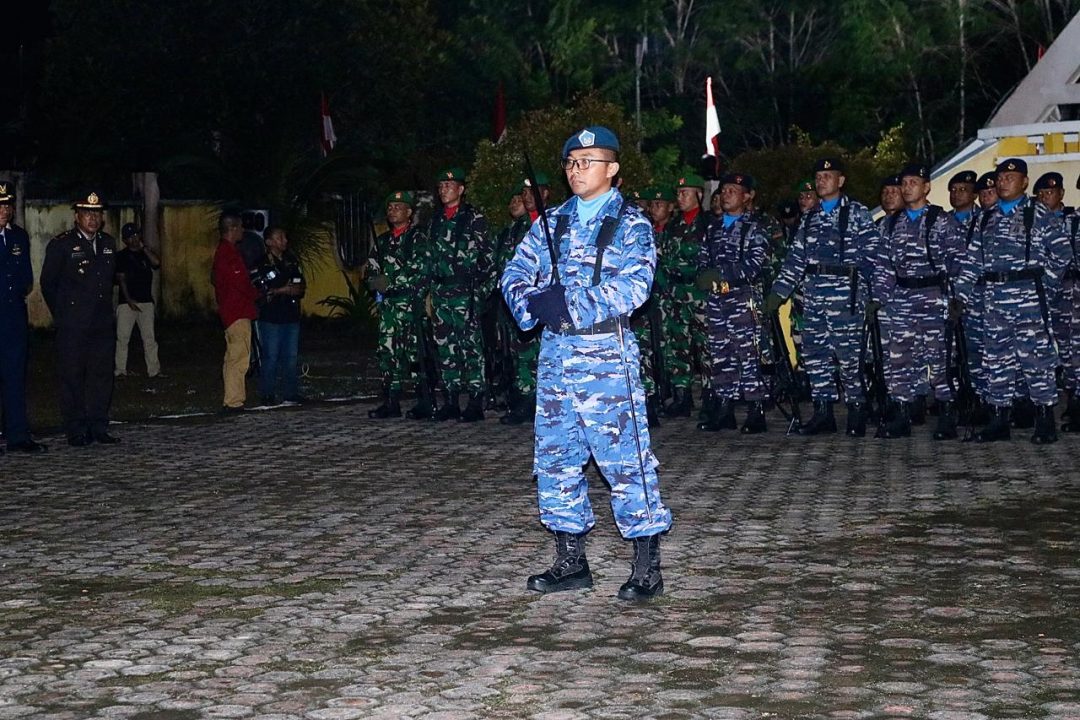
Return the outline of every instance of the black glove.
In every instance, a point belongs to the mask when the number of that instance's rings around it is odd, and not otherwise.
[[[722,280],[722,276],[718,270],[714,268],[706,268],[698,273],[696,280],[696,285],[698,289],[705,291],[713,291],[715,286],[719,285]]]
[[[367,282],[369,289],[375,292],[385,292],[388,287],[388,280],[386,275],[380,274],[368,277]]]
[[[558,328],[564,323],[573,325],[566,302],[564,288],[560,285],[553,285],[527,298],[527,308],[528,312],[550,328]]]
[[[872,321],[876,316],[878,311],[881,307],[881,303],[876,301],[867,301],[865,308],[865,319],[868,321]]]
[[[764,304],[764,309],[766,313],[770,314],[778,312],[780,306],[784,303],[785,299],[778,294],[774,293],[770,293],[767,297]]]

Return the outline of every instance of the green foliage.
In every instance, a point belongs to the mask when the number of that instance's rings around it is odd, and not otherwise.
[[[378,315],[376,303],[367,289],[352,280],[348,273],[342,273],[348,288],[348,296],[333,295],[321,300],[317,303],[330,309],[330,317],[342,319],[355,329],[366,332],[372,332],[376,328]]]
[[[604,125],[614,130],[619,137],[622,150],[620,157],[620,174],[626,187],[641,187],[651,180],[651,169],[646,159],[636,148],[640,138],[634,126],[619,106],[605,101],[596,95],[588,94],[570,107],[555,107],[525,113],[508,128],[504,140],[497,144],[484,140],[477,146],[475,162],[471,171],[468,192],[469,201],[482,209],[493,227],[499,227],[507,221],[507,192],[525,178],[524,153],[528,151],[536,171],[546,174],[550,180],[552,194],[549,204],[553,207],[568,197],[565,175],[559,165],[562,146],[570,135],[588,125]]]

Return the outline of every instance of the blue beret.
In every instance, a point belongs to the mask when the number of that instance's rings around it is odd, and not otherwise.
[[[603,126],[590,126],[569,137],[563,146],[562,157],[567,157],[571,151],[584,148],[597,148],[620,152],[619,140],[613,131]]]
[[[846,172],[845,163],[838,157],[831,156],[821,158],[815,162],[812,168],[812,172],[829,171],[836,171],[842,173]]]
[[[931,180],[930,168],[926,165],[921,163],[908,163],[899,173],[900,178],[911,176],[917,177],[924,180]]]
[[[987,172],[978,178],[976,185],[976,190],[981,191],[996,188],[996,172]]]
[[[957,184],[976,184],[978,178],[976,172],[969,170],[965,170],[954,175],[948,182],[948,187],[951,188]]]
[[[894,186],[899,188],[901,185],[901,176],[898,174],[883,178],[880,183],[880,187],[882,188]]]
[[[1018,158],[1010,158],[1003,161],[997,166],[996,173],[1009,172],[1009,171],[1018,172],[1026,176],[1028,173],[1027,163],[1023,160]]]

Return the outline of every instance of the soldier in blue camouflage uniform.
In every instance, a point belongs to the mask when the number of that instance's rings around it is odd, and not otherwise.
[[[542,222],[535,223],[503,273],[501,285],[505,299],[523,330],[544,323],[539,369],[534,469],[536,473],[541,522],[556,535],[556,561],[547,572],[530,577],[526,587],[542,593],[592,586],[592,579],[585,553],[585,535],[595,523],[583,469],[591,454],[610,486],[612,511],[621,534],[635,544],[632,574],[618,592],[622,599],[648,598],[663,592],[658,535],[671,527],[671,512],[661,501],[656,470],[658,463],[650,447],[637,343],[627,324],[628,315],[647,301],[653,282],[657,255],[649,221],[611,185],[618,170],[618,138],[608,129],[593,125],[572,136],[563,147],[564,165],[573,197],[549,214],[546,225],[555,248],[548,248]]]
[[[999,199],[997,205],[983,216],[963,259],[956,285],[957,295],[964,304],[970,303],[976,284],[984,284],[985,353],[984,358],[988,373],[989,399],[994,408],[991,422],[974,437],[979,443],[1010,438],[1009,416],[1015,393],[1017,367],[1025,379],[1029,397],[1036,407],[1035,431],[1031,439],[1036,444],[1050,443],[1057,439],[1053,409],[1057,399],[1055,368],[1057,361],[1050,325],[1048,300],[1059,287],[1062,274],[1073,256],[1069,242],[1059,225],[1053,223],[1047,209],[1026,196],[1028,182],[1026,162],[1015,158],[1006,160],[997,167],[996,188]]]
[[[698,260],[699,272],[696,282],[699,288],[710,293],[707,302],[712,380],[707,419],[698,425],[700,430],[713,431],[736,428],[733,403],[741,397],[748,402],[748,413],[741,432],[747,434],[764,432],[766,428],[763,404],[766,399],[766,390],[760,370],[760,308],[755,297],[768,253],[770,240],[763,225],[747,211],[754,184],[749,174],[732,173],[720,179],[724,214],[721,220],[711,223]]]
[[[688,417],[693,409],[692,388],[695,372],[702,378],[703,398],[709,393],[708,335],[706,327],[705,304],[706,293],[695,285],[699,258],[707,222],[701,207],[704,183],[700,177],[688,174],[679,178],[676,184],[676,197],[679,213],[669,224],[658,250],[660,273],[667,285],[662,295],[662,313],[664,320],[664,364],[670,375],[672,387],[672,402],[664,409],[668,417]]]
[[[780,274],[766,303],[766,311],[773,312],[798,287],[803,286],[805,311],[802,355],[811,385],[814,413],[810,420],[800,428],[800,433],[808,435],[837,431],[833,404],[838,398],[834,376],[837,367],[848,408],[847,435],[865,436],[866,410],[860,372],[860,353],[865,307],[869,294],[874,259],[877,255],[880,236],[868,209],[842,192],[846,179],[842,162],[836,158],[823,158],[814,165],[814,183],[820,202],[805,218],[788,253]]]
[[[885,368],[889,396],[894,405],[893,417],[884,428],[884,437],[891,438],[911,436],[912,408],[917,396],[932,392],[939,404],[938,422],[932,437],[937,440],[957,438],[952,390],[947,377],[946,340],[950,278],[955,277],[964,249],[960,225],[940,207],[928,203],[927,196],[931,187],[929,166],[913,163],[905,167],[899,175],[905,208],[887,218],[881,226],[882,237],[875,275],[874,297],[882,304],[882,330],[886,355]]]
[[[1039,202],[1049,210],[1053,221],[1060,224],[1070,243],[1070,248],[1074,258],[1067,268],[1062,279],[1060,291],[1051,303],[1052,326],[1058,350],[1061,372],[1061,378],[1066,394],[1066,409],[1062,416],[1062,432],[1072,432],[1080,430],[1080,400],[1077,396],[1077,391],[1080,387],[1080,331],[1077,327],[1080,308],[1080,291],[1077,280],[1080,276],[1076,259],[1078,242],[1080,234],[1080,217],[1073,208],[1064,206],[1064,179],[1060,173],[1050,172],[1039,177],[1034,186],[1034,190]]]
[[[492,256],[486,220],[479,210],[462,200],[465,190],[465,172],[460,168],[448,168],[436,177],[441,205],[432,218],[428,234],[428,250],[426,265],[431,284],[434,336],[445,393],[445,405],[435,413],[436,420],[460,419],[466,422],[482,420],[484,416],[484,356],[480,320],[483,291],[491,275]],[[468,392],[468,405],[463,413],[460,407],[460,395]]]
[[[420,311],[416,298],[424,295],[423,267],[425,243],[423,232],[412,224],[413,198],[411,192],[397,191],[386,197],[385,206],[389,229],[375,240],[374,251],[367,261],[366,284],[375,295],[379,313],[379,344],[376,351],[378,366],[383,379],[384,403],[368,413],[371,418],[401,417],[400,400],[404,383],[415,379],[411,368],[417,353],[416,324]],[[428,409],[413,413],[429,416],[432,410]],[[427,399],[418,391],[421,403]]]
[[[880,226],[890,218],[895,216],[904,209],[905,203],[901,189],[901,175],[892,175],[881,180],[879,195],[879,202],[884,214],[874,222]]]

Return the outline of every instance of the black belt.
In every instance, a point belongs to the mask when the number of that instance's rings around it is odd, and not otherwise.
[[[454,287],[467,287],[470,283],[458,279],[454,277],[448,277],[444,278],[436,277],[432,278],[433,284],[443,287],[453,288]]]
[[[818,263],[811,263],[806,266],[806,274],[811,275],[829,275],[846,277],[850,278],[855,276],[857,269],[854,265],[842,265]]]
[[[417,291],[413,288],[397,288],[393,289],[389,289],[382,293],[382,296],[386,299],[394,299],[411,295],[414,295]]]
[[[1027,268],[1019,271],[992,271],[984,272],[980,278],[980,282],[1006,283],[1010,282],[1039,280],[1043,276],[1044,272],[1041,268]]]
[[[625,316],[612,317],[582,328],[576,328],[572,326],[568,326],[565,330],[561,328],[548,328],[557,334],[567,336],[576,336],[597,334],[612,333],[616,331],[620,325],[625,329],[628,327]]]
[[[692,284],[696,283],[697,273],[673,272],[671,276],[673,283],[688,284]]]
[[[1080,269],[1074,265],[1070,265],[1065,272],[1063,276],[1063,280],[1076,280],[1080,279]]]
[[[922,289],[936,287],[943,289],[945,288],[945,277],[942,273],[941,275],[910,277],[897,277],[897,285],[902,288],[907,289]]]

